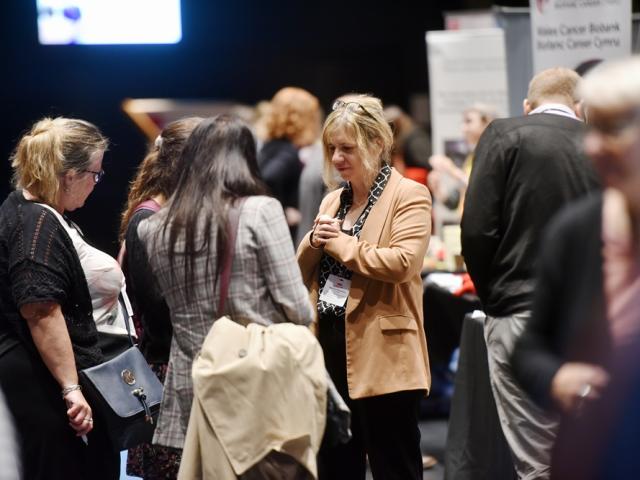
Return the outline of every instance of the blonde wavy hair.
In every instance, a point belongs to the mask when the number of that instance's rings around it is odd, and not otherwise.
[[[391,128],[385,119],[381,100],[370,95],[353,93],[339,97],[334,103],[335,107],[325,121],[322,134],[322,140],[325,158],[323,172],[323,178],[327,186],[331,189],[335,188],[342,182],[332,163],[329,147],[332,136],[338,131],[343,132],[355,141],[358,152],[362,159],[365,172],[365,183],[369,188],[373,183],[383,163],[390,163],[391,153],[394,141]],[[381,148],[381,152],[376,156],[377,148]]]
[[[55,204],[60,187],[60,176],[71,170],[81,171],[89,167],[91,156],[98,151],[105,151],[108,147],[108,140],[104,137],[96,126],[83,120],[59,117],[54,119],[50,118],[44,118],[35,123],[29,132],[23,135],[11,156],[11,165],[13,169],[13,183],[16,188],[23,188],[45,203],[51,205]]]
[[[277,92],[270,102],[266,115],[264,130],[266,140],[281,139],[287,139],[299,147],[310,145],[316,140],[319,134],[321,111],[318,99],[306,90],[296,87],[284,87]]]
[[[640,108],[640,55],[634,55],[626,58],[608,61],[601,63],[588,72],[579,87],[579,95],[584,101],[588,112],[589,107],[605,110],[627,110]]]

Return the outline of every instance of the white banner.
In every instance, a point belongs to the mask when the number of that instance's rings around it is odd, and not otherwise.
[[[462,142],[462,113],[476,102],[491,105],[499,116],[508,116],[507,82],[505,52],[503,30],[497,29],[489,29],[426,32],[428,58],[431,105],[432,143],[434,153],[444,153],[449,149],[444,146],[453,142]]]
[[[631,54],[631,0],[530,0],[532,45],[534,73],[556,66],[562,66],[574,69],[583,62],[598,59],[602,60],[623,57]]]

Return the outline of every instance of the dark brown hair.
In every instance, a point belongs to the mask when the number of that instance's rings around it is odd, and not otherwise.
[[[210,242],[215,228],[217,252],[223,252],[226,246],[228,209],[238,198],[264,194],[266,189],[260,180],[256,156],[256,144],[250,129],[242,120],[229,115],[220,115],[202,121],[193,131],[185,145],[177,165],[177,170],[180,174],[175,191],[169,203],[166,218],[158,233],[165,237],[168,233],[168,252],[169,262],[174,272],[178,238],[184,236],[184,250],[180,249],[180,254],[185,254],[185,284],[193,284],[195,256],[206,251],[205,275],[210,265]],[[203,241],[197,245],[196,238],[201,230]],[[216,278],[220,268],[216,268]]]
[[[178,180],[178,174],[176,170],[176,165],[186,141],[193,130],[203,119],[198,117],[189,117],[169,123],[151,146],[146,156],[138,168],[136,175],[131,182],[126,206],[121,216],[119,239],[123,242],[130,219],[136,207],[144,201],[161,194],[167,199],[172,195]]]

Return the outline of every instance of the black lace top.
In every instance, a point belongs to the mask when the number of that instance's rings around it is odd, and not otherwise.
[[[365,207],[351,229],[343,232],[353,236],[358,237],[371,209],[382,193],[387,183],[392,170],[388,165],[384,164],[377,176],[369,192],[367,203]],[[330,274],[336,275],[346,279],[351,279],[353,273],[344,265],[334,258],[327,254],[323,253],[320,263],[319,291],[321,292],[325,285]],[[319,317],[330,316],[339,319],[344,319],[346,309],[346,305],[340,306],[318,299],[317,306]],[[344,219],[352,204],[353,200],[353,193],[350,183],[347,183],[340,195],[340,206],[336,216],[340,221]]]
[[[65,318],[76,361],[76,366],[79,370],[102,362],[102,354],[97,344],[97,331],[93,320],[91,300],[85,277],[78,256],[70,238],[53,213],[39,204],[25,200],[21,191],[15,191],[9,195],[0,207],[0,355],[20,342],[37,355],[27,323],[19,314],[19,309],[22,305],[39,302],[55,302],[60,304]]]

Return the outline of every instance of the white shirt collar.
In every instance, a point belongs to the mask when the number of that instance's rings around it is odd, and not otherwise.
[[[567,117],[572,118],[576,120],[581,121],[576,115],[574,111],[569,107],[565,105],[557,103],[546,103],[538,107],[530,112],[529,115],[542,113],[553,114]]]

